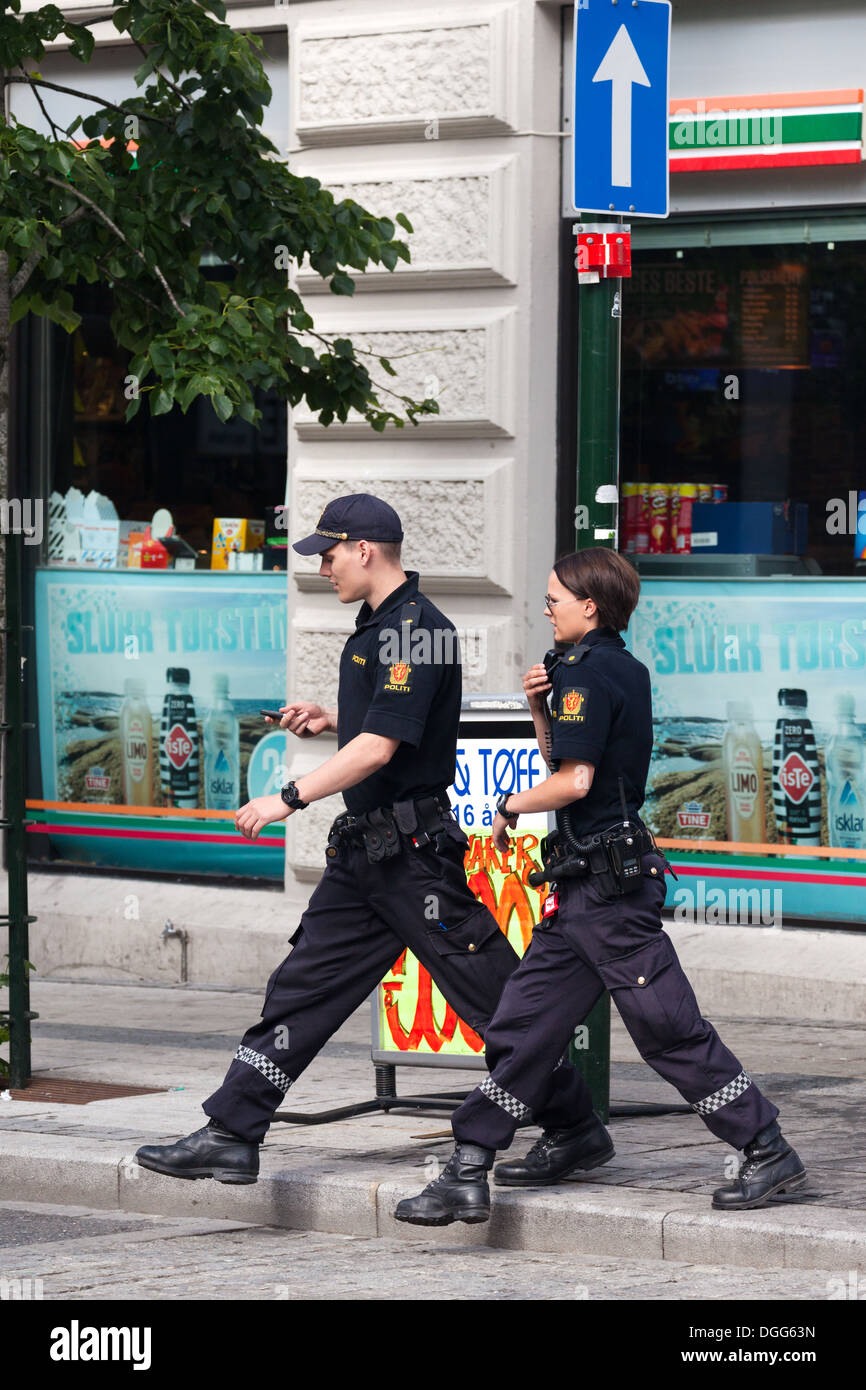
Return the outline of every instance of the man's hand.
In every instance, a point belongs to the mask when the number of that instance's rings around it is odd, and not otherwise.
[[[529,668],[523,679],[523,688],[528,700],[530,707],[540,709],[544,707],[546,694],[552,687],[545,668],[543,664],[539,663]]]
[[[510,841],[507,833],[509,829],[515,830],[517,826],[517,815],[507,819],[497,812],[494,818],[491,834],[494,845],[500,852],[505,852],[509,849]]]
[[[254,799],[243,806],[237,811],[235,821],[236,828],[249,840],[255,840],[264,826],[287,818],[292,812],[292,808],[288,807],[279,794]]]
[[[328,711],[316,703],[305,701],[299,701],[280,708],[281,718],[279,726],[302,738],[314,737],[331,728],[331,720]],[[267,719],[267,723],[275,723],[272,719]]]

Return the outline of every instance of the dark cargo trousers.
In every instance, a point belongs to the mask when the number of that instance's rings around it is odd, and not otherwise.
[[[665,894],[664,861],[657,853],[643,855],[643,881],[639,890],[620,897],[605,875],[593,875],[560,883],[558,911],[535,927],[530,946],[509,982],[485,1035],[488,1077],[453,1114],[455,1139],[497,1149],[508,1148],[519,1123],[531,1114],[535,1123],[548,1130],[571,1128],[592,1112],[591,1091],[578,1070],[562,1060],[576,1028],[588,1015],[604,989],[608,989],[642,1058],[677,1089],[715,1135],[740,1150],[779,1115],[778,1109],[764,1096],[701,1013],[693,991],[660,920]]]
[[[243,1037],[221,1087],[204,1102],[203,1111],[249,1141],[261,1141],[287,1090],[335,1031],[372,992],[407,946],[418,957],[455,1011],[483,1037],[506,982],[520,961],[490,912],[471,894],[463,868],[467,839],[455,821],[447,830],[442,854],[431,845],[418,849],[402,836],[403,853],[370,865],[363,847],[348,847],[330,860],[292,939],[293,951],[269,978],[261,1019]]]

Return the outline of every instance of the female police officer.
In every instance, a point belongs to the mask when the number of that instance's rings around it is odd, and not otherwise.
[[[604,990],[608,988],[642,1057],[690,1103],[712,1133],[746,1154],[736,1182],[715,1192],[712,1205],[729,1211],[757,1207],[773,1194],[804,1184],[806,1171],[775,1123],[778,1113],[700,1012],[695,996],[661,923],[667,864],[639,819],[653,742],[649,670],[627,651],[621,636],[638,601],[640,582],[631,564],[614,552],[598,547],[562,558],[551,572],[546,607],[559,648],[570,643],[550,670],[534,665],[523,679],[541,748],[553,775],[531,789],[501,798],[493,829],[494,843],[502,850],[521,813],[555,810],[561,851],[569,862],[550,867],[550,892],[526,955],[507,985],[485,1036],[488,1076],[453,1115],[456,1149],[441,1175],[418,1196],[398,1204],[396,1219],[422,1225],[485,1221],[490,1213],[487,1175],[496,1150],[509,1147],[519,1122],[531,1114],[544,1133],[524,1159],[498,1164],[494,1176],[499,1186],[551,1185],[574,1170],[598,1167],[615,1154],[610,1136],[593,1109],[588,1085],[564,1057],[575,1026],[585,1019]]]

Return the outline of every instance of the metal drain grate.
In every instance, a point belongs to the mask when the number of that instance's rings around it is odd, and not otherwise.
[[[41,1076],[37,1074],[32,1077],[28,1086],[22,1089],[13,1089],[10,1096],[14,1100],[29,1101],[43,1103],[83,1105],[95,1101],[166,1092],[167,1088],[130,1086],[69,1078]]]

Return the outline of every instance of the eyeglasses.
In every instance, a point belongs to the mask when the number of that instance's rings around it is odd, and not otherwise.
[[[552,598],[549,594],[545,594],[545,606],[552,610],[557,606],[561,604],[577,601],[585,601],[582,597],[576,596],[573,598],[564,600]]]

